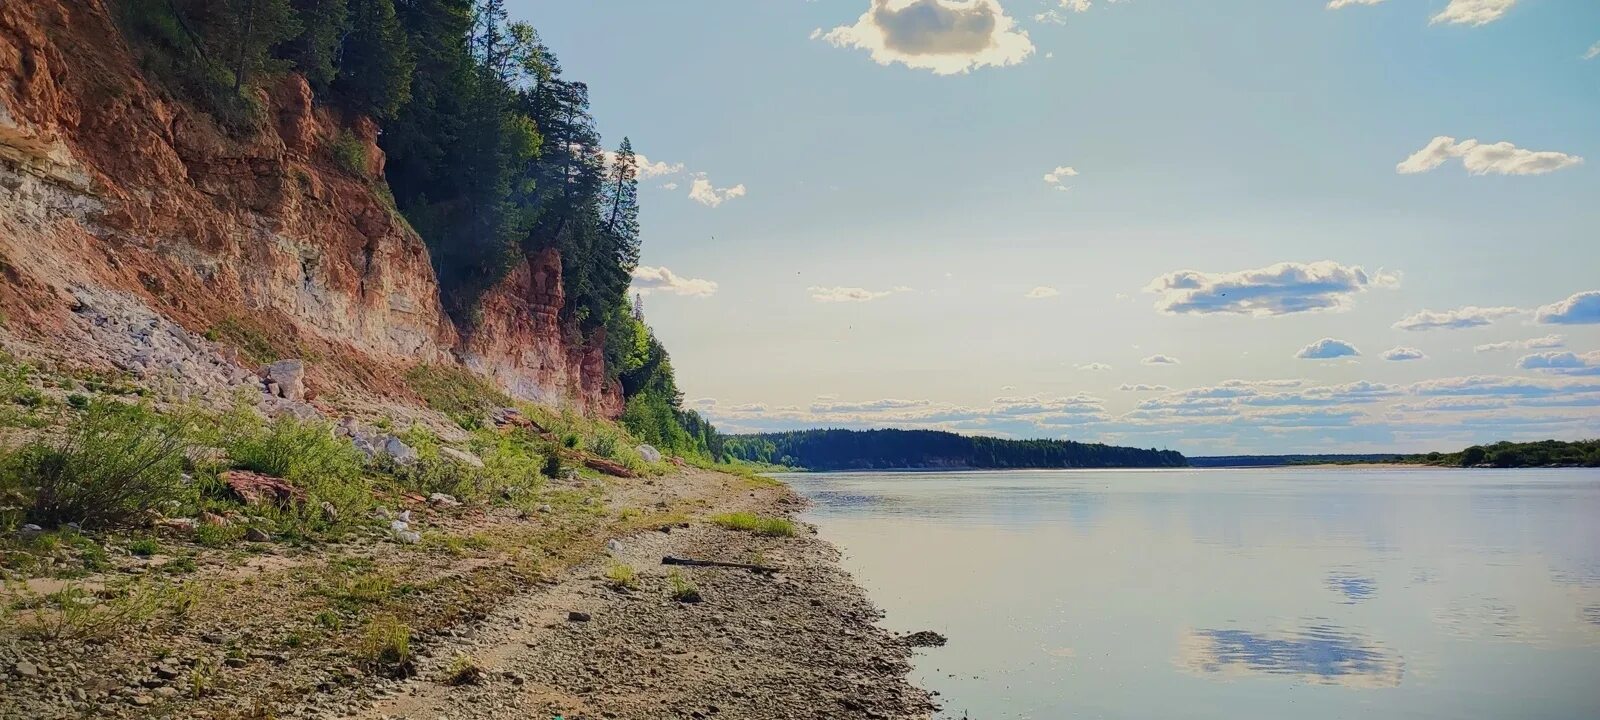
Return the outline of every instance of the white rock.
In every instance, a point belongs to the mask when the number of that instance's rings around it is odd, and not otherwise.
[[[484,468],[484,462],[477,455],[464,451],[449,447],[440,447],[439,451],[441,455],[476,468]]]
[[[399,465],[410,465],[419,458],[416,450],[407,445],[396,436],[390,435],[383,439],[382,451],[393,459]]]
[[[659,450],[648,444],[641,444],[635,449],[644,461],[652,463],[660,462],[663,458],[662,454]]]
[[[435,492],[431,494],[428,499],[429,503],[438,507],[450,508],[462,505],[457,499],[448,494]]]

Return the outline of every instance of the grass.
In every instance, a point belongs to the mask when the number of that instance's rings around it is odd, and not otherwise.
[[[409,386],[430,408],[447,416],[464,428],[470,430],[482,427],[488,411],[513,404],[511,399],[486,380],[463,367],[425,364],[413,367],[405,376]]]
[[[149,538],[142,538],[130,542],[127,547],[130,553],[136,556],[143,557],[149,557],[158,554],[161,549],[159,544],[156,540]]]
[[[750,512],[736,512],[713,516],[710,520],[717,525],[726,529],[750,532],[758,535],[774,537],[788,537],[796,535],[796,528],[793,522],[784,518],[758,515]]]
[[[223,342],[238,349],[243,356],[254,364],[261,365],[283,359],[293,353],[292,345],[273,341],[273,335],[263,324],[249,319],[232,316],[228,316],[204,332],[204,337],[215,342]]]
[[[605,576],[609,585],[614,589],[621,590],[636,590],[638,586],[637,572],[631,566],[621,563],[615,563],[608,568]]]
[[[677,571],[673,571],[668,575],[669,589],[669,595],[672,599],[686,603],[696,603],[701,602],[703,598],[699,589],[693,582],[685,578]]]
[[[16,622],[22,636],[38,640],[52,641],[68,639],[77,640],[104,638],[138,625],[156,616],[164,609],[175,615],[181,615],[194,605],[195,598],[192,592],[167,583],[137,581],[96,595],[75,584],[48,595],[32,595],[23,591]]]
[[[303,503],[281,507],[262,506],[254,510],[275,520],[280,533],[292,536],[305,536],[338,529],[340,525],[365,514],[373,504],[372,486],[364,474],[365,458],[350,442],[334,435],[330,424],[295,420],[286,416],[266,425],[257,424],[243,409],[236,409],[228,418],[223,441],[228,457],[234,467],[284,479],[307,493],[309,499]],[[322,503],[329,503],[335,511],[331,518],[323,512]]]
[[[452,686],[473,685],[479,684],[484,676],[484,670],[474,659],[464,653],[456,655],[446,672],[444,683]]]
[[[359,651],[360,657],[381,673],[405,677],[413,672],[413,657],[410,645],[411,629],[394,615],[380,615],[368,623]]]
[[[365,144],[348,129],[343,129],[328,149],[339,167],[352,175],[359,177],[366,177],[368,156]]]

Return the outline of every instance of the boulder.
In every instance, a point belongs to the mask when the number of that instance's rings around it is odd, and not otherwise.
[[[644,461],[651,463],[661,462],[663,458],[662,454],[659,450],[648,444],[641,444],[635,449]]]
[[[431,494],[428,499],[429,504],[441,508],[451,508],[460,506],[462,504],[456,498],[448,494],[435,492]]]
[[[309,498],[306,491],[290,484],[282,479],[254,472],[239,470],[230,470],[222,473],[220,477],[233,493],[248,505],[268,501],[280,506],[303,503]]]
[[[305,369],[303,360],[290,359],[274,362],[264,367],[260,374],[269,382],[269,389],[274,382],[277,386],[277,391],[272,393],[289,400],[300,401],[306,400]]]
[[[389,435],[382,439],[381,451],[392,458],[398,465],[410,465],[418,460],[418,454],[416,450],[403,442],[397,436]]]
[[[476,468],[482,468],[485,466],[483,460],[476,455],[465,451],[449,447],[439,447],[439,453],[443,456]]]

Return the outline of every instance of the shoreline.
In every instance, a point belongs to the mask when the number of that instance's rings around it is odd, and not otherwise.
[[[808,503],[786,485],[690,468],[663,477],[607,481],[598,512],[621,519],[581,535],[562,535],[560,516],[513,517],[493,506],[424,513],[416,520],[460,538],[495,533],[504,545],[482,551],[449,552],[389,543],[259,548],[248,559],[208,560],[185,584],[198,592],[183,617],[133,623],[99,640],[69,639],[0,647],[0,718],[359,718],[392,720],[522,718],[820,718],[853,717],[924,720],[936,710],[929,693],[910,684],[912,649],[876,622],[883,616],[839,562],[839,551],[798,520],[791,537],[768,537],[714,525],[712,515],[739,511],[794,519]],[[409,677],[394,677],[357,661],[366,619],[341,631],[317,628],[332,597],[324,580],[352,563],[388,578],[388,598],[360,601],[368,615],[400,613],[412,628]],[[772,576],[722,567],[662,567],[663,555],[780,567]],[[160,564],[142,561],[85,581],[88,587],[131,573],[159,572]],[[700,602],[673,600],[674,576],[699,588]],[[606,576],[620,562],[635,570],[632,589],[619,587]],[[531,533],[555,531],[553,546]],[[455,682],[469,665],[471,681]]]

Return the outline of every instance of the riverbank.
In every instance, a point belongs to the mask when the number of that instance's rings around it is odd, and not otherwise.
[[[804,504],[787,486],[710,471],[687,469],[659,478],[586,480],[595,498],[589,520],[563,515],[521,517],[505,508],[412,508],[416,522],[449,537],[428,548],[380,542],[302,548],[274,546],[202,558],[181,585],[189,600],[93,637],[61,636],[0,644],[0,718],[122,717],[247,718],[285,717],[442,718],[541,717],[589,718],[730,717],[797,718],[830,717],[922,718],[933,711],[928,696],[908,683],[910,650],[874,623],[880,615],[837,563],[839,553],[801,524],[794,536],[765,536],[718,526],[711,518],[732,511],[791,518]],[[374,622],[400,616],[408,631],[402,661],[386,667],[371,663]],[[116,560],[108,573],[71,582],[91,594],[119,576],[160,575],[172,559],[160,555]],[[664,555],[775,566],[781,571],[767,576],[740,569],[660,566]],[[53,580],[34,589],[59,592],[65,583]],[[685,603],[685,587],[693,587],[700,601]]]

